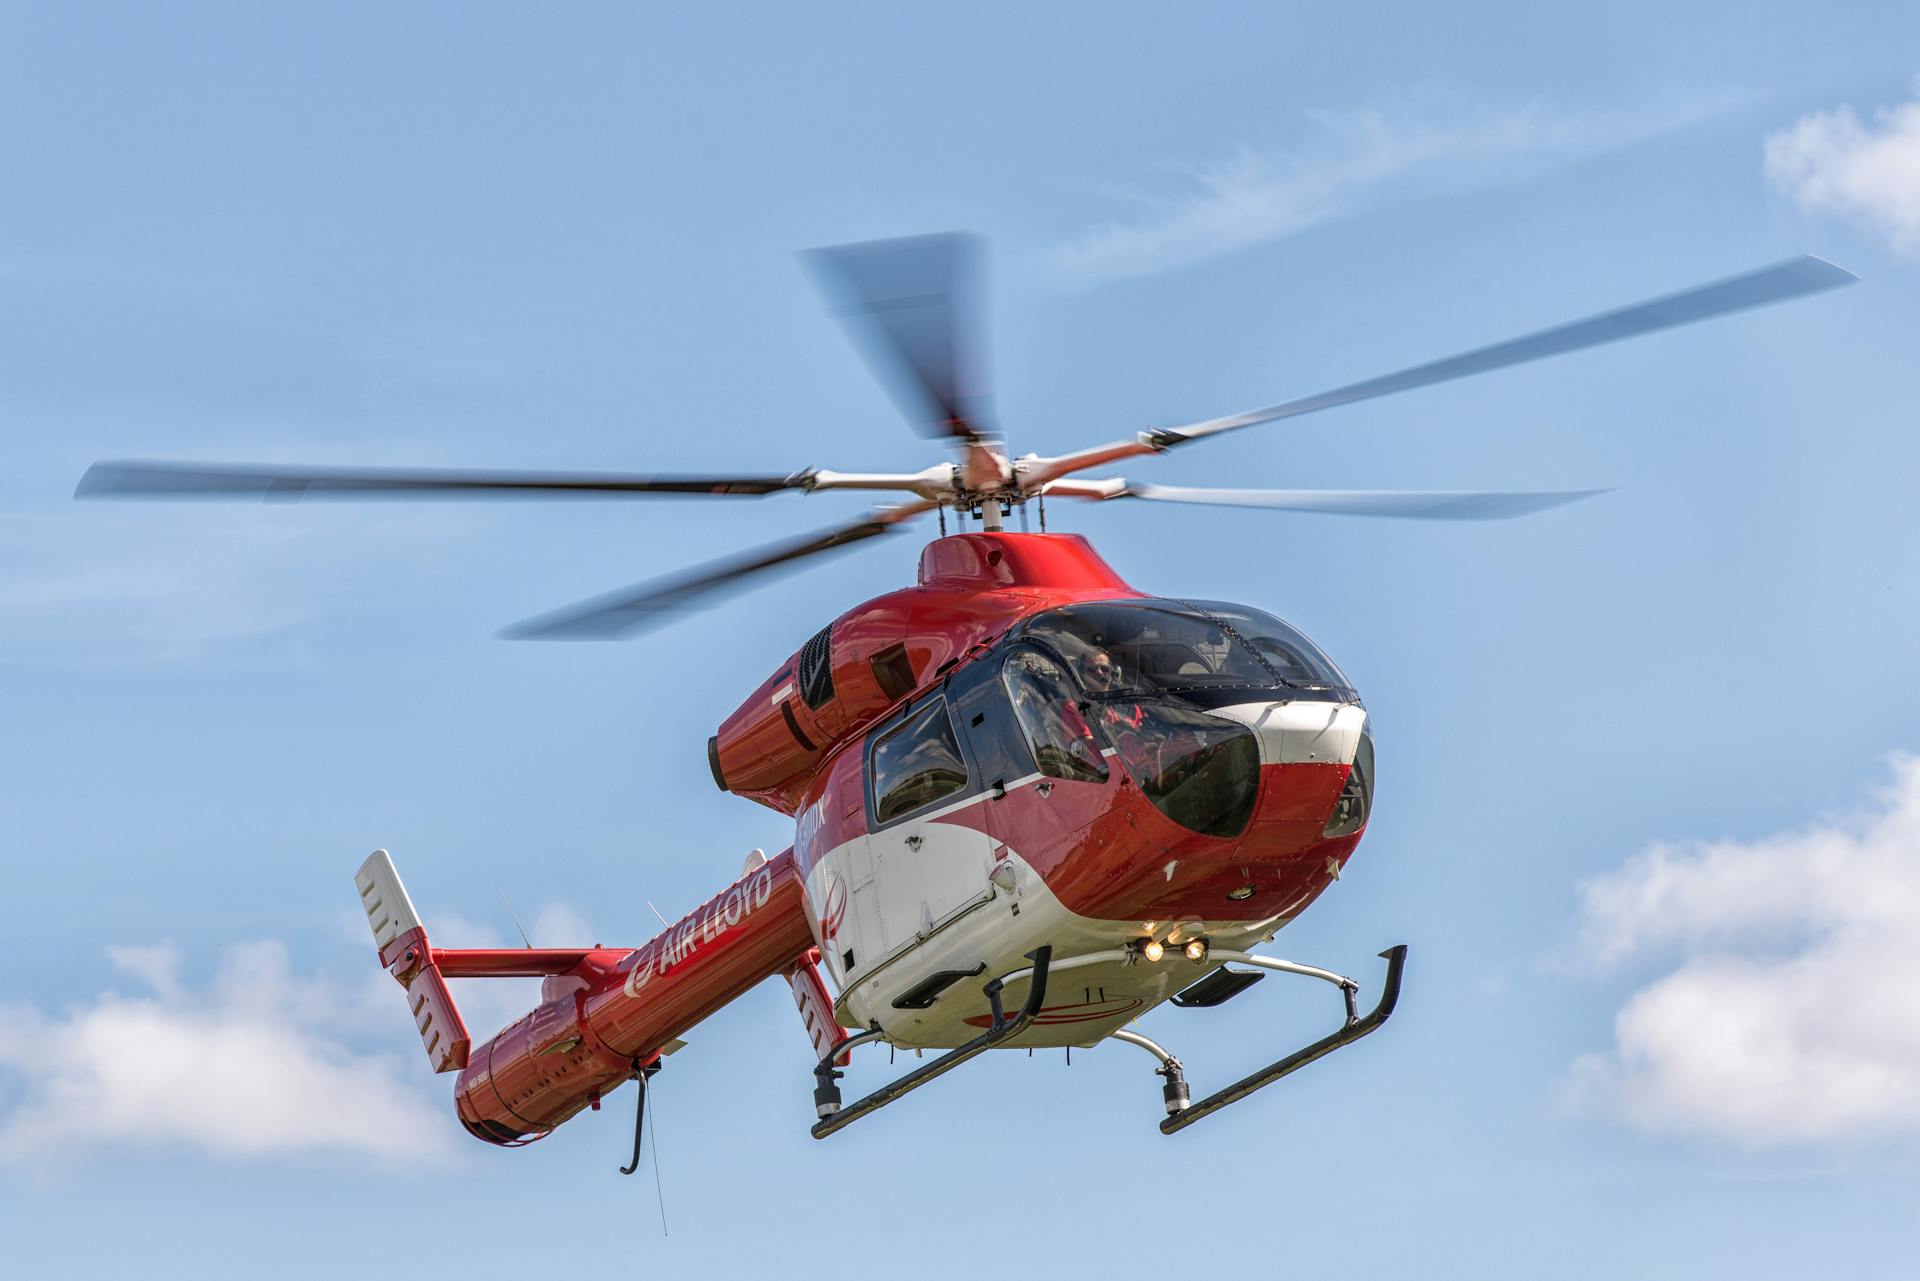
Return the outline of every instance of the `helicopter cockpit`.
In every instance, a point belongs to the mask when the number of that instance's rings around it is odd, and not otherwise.
[[[1039,772],[1064,779],[1103,783],[1108,776],[1108,749],[1159,810],[1184,827],[1210,835],[1233,836],[1246,828],[1259,787],[1260,749],[1256,735],[1241,721],[1213,714],[1217,709],[1252,703],[1307,701],[1357,703],[1359,697],[1334,663],[1295,628],[1265,612],[1225,603],[1148,599],[1076,604],[1036,615],[1013,633],[1000,677]]]
[[[1283,691],[1279,698],[1344,702],[1357,701],[1351,684],[1332,661],[1297,629],[1264,611],[1218,602],[1146,599],[1098,602],[1068,606],[1033,616],[1020,628],[1016,637],[1053,651],[1073,668],[1090,698],[1171,697],[1206,709],[1253,700],[1260,692]]]

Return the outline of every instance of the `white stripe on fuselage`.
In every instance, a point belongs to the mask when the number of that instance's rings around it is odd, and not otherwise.
[[[1358,705],[1311,701],[1246,703],[1217,709],[1212,714],[1248,725],[1260,737],[1262,761],[1267,764],[1299,764],[1306,763],[1351,765],[1368,718],[1364,709]]]

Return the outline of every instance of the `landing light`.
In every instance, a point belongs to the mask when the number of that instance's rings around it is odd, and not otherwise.
[[[1226,896],[1230,901],[1241,902],[1252,897],[1256,891],[1254,886],[1249,884],[1237,888],[1228,892]]]
[[[1149,939],[1141,948],[1141,953],[1148,962],[1158,962],[1163,958],[1165,951],[1164,945],[1158,941]]]
[[[1184,953],[1188,960],[1198,963],[1205,960],[1208,952],[1208,946],[1205,940],[1196,939],[1187,943],[1184,949]]]

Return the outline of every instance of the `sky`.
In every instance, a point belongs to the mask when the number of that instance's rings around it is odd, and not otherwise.
[[[1912,1277],[1920,1181],[1920,546],[1913,519],[1920,394],[1920,13],[1912,4],[1794,5],[904,6],[0,5],[0,846],[7,942],[0,965],[0,1225],[16,1275],[72,1278],[670,1269],[747,1278],[806,1259],[931,1278],[1259,1269],[1326,1277]],[[912,579],[916,539],[880,540],[641,641],[606,645],[506,643],[501,625],[703,558],[852,517],[857,495],[657,504],[76,505],[73,483],[102,457],[672,470],[919,470],[941,455],[907,428],[820,305],[795,254],[812,246],[956,228],[991,240],[994,410],[1014,452],[1053,452],[1305,394],[1807,252],[1856,271],[1860,284],[1791,305],[1224,437],[1125,471],[1162,484],[1612,491],[1523,521],[1448,525],[1128,504],[1050,509],[1144,591],[1253,603],[1300,624],[1358,683],[1374,719],[1380,778],[1373,824],[1343,879],[1268,950],[1377,981],[1381,947],[1411,947],[1400,1012],[1376,1037],[1170,1139],[1158,1134],[1159,1082],[1137,1050],[984,1058],[822,1144],[810,1139],[809,1048],[784,986],[765,984],[692,1031],[654,1090],[658,1168],[625,1180],[630,1097],[522,1152],[487,1149],[460,1131],[367,937],[350,878],[369,849],[390,848],[438,943],[512,940],[509,899],[538,945],[635,944],[792,837],[779,815],[712,790],[703,742],[740,700],[832,615]],[[1270,984],[1228,1007],[1147,1018],[1206,1090],[1321,1034],[1335,1013],[1317,993]],[[458,993],[481,1036],[532,1003],[524,984]]]

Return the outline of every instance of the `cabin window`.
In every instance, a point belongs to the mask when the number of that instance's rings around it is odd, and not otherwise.
[[[1054,778],[1094,782],[1106,782],[1109,773],[1098,739],[1076,701],[1075,691],[1063,668],[1052,659],[1033,649],[1015,650],[1005,662],[1001,675],[1019,726],[1040,772]]]
[[[870,761],[875,822],[883,825],[965,790],[969,776],[943,699],[936,698],[876,743]]]

